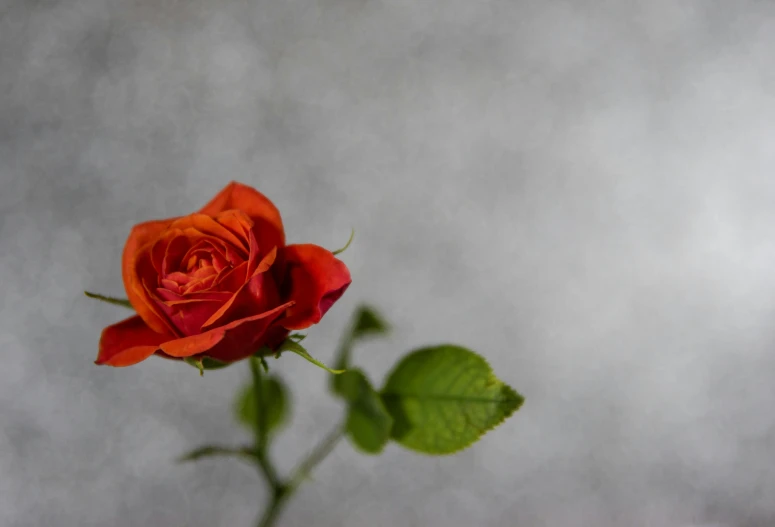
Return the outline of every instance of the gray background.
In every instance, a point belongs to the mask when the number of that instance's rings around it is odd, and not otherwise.
[[[328,361],[353,307],[363,299],[375,304],[396,327],[389,339],[364,345],[357,355],[378,380],[401,353],[417,345],[453,340],[486,354],[498,374],[528,397],[524,409],[473,448],[451,458],[424,458],[391,445],[380,458],[362,457],[343,442],[281,518],[283,526],[775,526],[775,353],[775,177],[775,5],[770,2],[648,2],[284,0],[3,0],[0,4],[0,477],[0,526],[251,526],[264,497],[253,469],[228,459],[176,467],[173,457],[204,442],[238,443],[249,437],[230,418],[231,393],[248,377],[244,365],[198,377],[193,369],[157,359],[124,370],[93,366],[100,330],[127,312],[82,297],[83,289],[121,295],[120,254],[128,231],[135,222],[192,212],[233,179],[253,184],[282,209],[289,240],[339,248],[355,226],[356,241],[343,258],[352,270],[354,285],[307,339],[311,350]],[[295,390],[295,420],[274,450],[281,468],[288,471],[340,415],[339,403],[324,395],[326,375],[299,358],[273,363]]]

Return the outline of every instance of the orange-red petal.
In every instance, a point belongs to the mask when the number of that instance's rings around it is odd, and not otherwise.
[[[343,294],[352,281],[347,266],[325,248],[311,244],[289,245],[282,250],[285,264],[285,274],[281,288],[284,301],[294,301],[294,306],[288,310],[286,318],[278,322],[285,328],[295,330],[304,329],[319,322],[327,311]]]
[[[133,227],[125,245],[122,258],[122,276],[128,299],[138,314],[152,330],[158,333],[166,333],[169,329],[169,325],[157,311],[153,301],[143,286],[142,281],[137,269],[138,258],[151,249],[150,244],[154,243],[164,231],[176,218],[165,220],[158,220],[141,223]],[[152,265],[148,256],[148,267],[154,272]]]
[[[231,323],[200,334],[170,341],[161,345],[162,352],[174,357],[188,357],[196,355],[202,355],[228,362],[242,359],[257,351],[261,345],[267,330],[272,324],[293,303],[289,302],[266,312],[238,320]]]
[[[199,298],[175,300],[170,300],[159,302],[159,307],[169,318],[182,335],[198,334],[201,330],[203,323],[211,317],[213,313],[217,311],[224,302],[223,298],[218,298],[218,296],[229,296],[229,292],[224,295],[219,295],[217,292],[211,295],[215,298]],[[158,290],[159,296],[172,296],[165,290]]]
[[[238,250],[243,252],[246,259],[249,252],[248,240],[237,236],[234,232],[208,215],[200,213],[196,213],[177,219],[171,226],[171,228],[180,229],[185,233],[192,237],[191,241],[193,245],[194,238],[206,236],[211,236],[217,239],[226,241]]]
[[[267,251],[276,246],[281,247],[285,245],[285,238],[283,225],[279,211],[267,197],[251,187],[237,182],[231,182],[200,210],[200,213],[215,216],[224,211],[235,209],[242,211],[255,223],[254,230],[262,251]]]
[[[134,316],[105,328],[102,333],[99,346],[99,353],[95,363],[99,365],[108,365],[117,367],[134,365],[153,355],[155,351],[159,349],[160,345],[174,337],[157,333],[150,328],[140,316]]]
[[[271,267],[275,260],[277,252],[275,247],[259,264],[251,277],[238,289],[236,293],[206,320],[201,326],[201,330],[206,331],[217,325],[223,325],[229,321],[241,318],[267,309],[279,301],[276,285],[271,278],[265,278],[264,274]]]
[[[238,238],[247,240],[251,229],[254,223],[247,214],[238,210],[232,209],[221,212],[213,218],[220,224],[232,231]]]
[[[248,278],[247,269],[248,271],[248,262],[244,262],[231,269],[222,271],[216,280],[216,286],[218,290],[223,291],[236,292],[245,282]]]

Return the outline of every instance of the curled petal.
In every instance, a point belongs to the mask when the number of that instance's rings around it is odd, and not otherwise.
[[[150,246],[150,256],[151,262],[157,274],[166,274],[165,267],[178,264],[182,256],[189,244],[187,238],[180,229],[171,229],[167,228],[160,235]],[[172,262],[177,258],[177,264]]]
[[[266,273],[275,261],[277,252],[275,248],[261,261],[251,277],[238,289],[236,293],[207,320],[203,324],[201,328],[204,332],[217,325],[222,325],[230,321],[247,316],[251,313],[261,312],[278,303],[279,297],[276,286],[271,276]]]
[[[146,306],[150,309],[155,317],[154,322],[158,322],[162,325],[160,330],[153,326],[146,317],[144,313],[138,310],[138,315],[142,317],[153,330],[159,333],[177,336],[182,336],[175,326],[158,306],[157,297],[155,292],[159,284],[159,276],[156,275],[152,267],[150,251],[140,252],[134,263],[137,278],[134,284],[137,293],[142,293],[144,298],[147,302]]]
[[[259,263],[259,258],[265,259],[266,256],[270,253],[275,253],[272,257],[272,264],[276,256],[276,251],[277,247],[273,246],[268,248],[264,247],[260,247],[255,237],[255,233],[250,230],[249,239],[250,252],[248,260],[248,268],[247,272],[250,277],[254,274],[256,267]]]
[[[159,301],[164,301],[171,305],[175,305],[178,301],[197,300],[218,300],[225,303],[232,295],[232,293],[219,291],[209,291],[190,293],[184,295],[164,288],[157,288],[156,292],[159,298]]]
[[[124,248],[122,259],[122,276],[128,299],[138,314],[152,330],[158,333],[167,333],[170,329],[169,324],[157,310],[153,301],[143,285],[141,272],[156,275],[149,255],[151,246],[169,226],[175,219],[151,221],[136,225],[131,231]]]
[[[219,360],[230,362],[242,359],[256,352],[263,344],[266,338],[265,334],[272,324],[293,303],[289,302],[273,309],[260,314],[238,320],[231,323],[200,334],[166,342],[161,345],[161,350],[169,356],[182,358],[197,355],[207,356]]]
[[[170,300],[172,301],[159,302],[159,306],[164,313],[168,316],[170,320],[183,335],[190,335],[199,333],[204,322],[210,318],[221,306],[225,300],[215,298],[215,299],[202,298],[198,299]],[[161,294],[164,290],[157,291]]]
[[[213,217],[220,224],[232,231],[238,238],[247,240],[254,223],[247,214],[240,210],[236,210],[232,209],[221,212]]]
[[[231,269],[227,269],[221,272],[216,280],[216,285],[218,290],[223,291],[235,292],[244,284],[248,277],[247,273],[248,267],[248,262],[244,262]]]
[[[237,209],[245,213],[255,224],[253,228],[256,238],[264,249],[268,250],[275,246],[282,247],[285,243],[284,229],[279,211],[268,198],[256,190],[246,185],[232,181],[223,189],[207,204],[199,212],[213,217],[226,210]]]
[[[178,269],[183,258],[189,247],[189,241],[182,231],[176,230],[174,235],[167,244],[160,264],[158,268],[160,276],[165,276],[173,272]]]
[[[192,244],[198,236],[211,236],[217,239],[223,240],[229,243],[243,253],[246,258],[249,252],[248,239],[239,237],[229,229],[208,215],[200,213],[196,213],[177,219],[170,227],[180,229],[187,235],[191,237]]]
[[[168,317],[183,336],[200,333],[203,323],[225,303],[232,297],[232,292],[207,291],[182,294],[173,290],[162,288],[157,288],[156,293],[158,306]]]
[[[283,253],[285,265],[285,274],[281,288],[284,300],[294,302],[294,306],[288,310],[287,315],[280,323],[285,328],[295,330],[303,329],[319,322],[327,311],[343,294],[352,281],[347,266],[325,248],[311,244],[299,244],[285,247]]]
[[[174,337],[157,333],[150,328],[140,316],[134,316],[105,328],[102,333],[99,345],[99,353],[95,364],[121,367],[136,364],[153,355],[155,351],[159,349],[160,345]]]

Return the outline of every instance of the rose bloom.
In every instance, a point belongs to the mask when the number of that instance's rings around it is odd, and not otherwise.
[[[341,297],[351,282],[349,269],[328,250],[313,244],[285,245],[285,235],[280,213],[270,200],[251,187],[232,182],[198,212],[181,217],[142,223],[132,229],[123,251],[122,276],[128,298],[137,315],[105,328],[101,335],[97,365],[128,366],[138,363],[155,354],[172,359],[192,358],[196,360],[207,357],[225,362],[240,361],[265,347],[271,350],[278,347],[292,330],[301,330],[319,322],[328,309]]]

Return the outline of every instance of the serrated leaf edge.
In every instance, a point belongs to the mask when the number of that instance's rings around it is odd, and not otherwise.
[[[488,369],[490,378],[488,381],[493,379],[514,396],[517,403],[515,407],[508,411],[497,421],[488,427],[481,429],[475,428],[478,432],[475,439],[468,444],[457,449],[445,452],[426,452],[403,444],[396,440],[393,441],[402,448],[428,456],[447,456],[459,453],[473,446],[486,434],[501,424],[519,410],[523,405],[525,401],[525,397],[518,392],[512,387],[497,377],[491,365],[484,356],[474,351],[457,344],[447,343],[442,343],[434,345],[428,345],[412,350],[402,357],[392,369],[385,377],[384,385],[398,369],[405,358],[417,352],[435,348],[448,347],[463,349],[472,353],[479,357],[484,362]],[[377,393],[382,397],[389,395],[381,391]],[[496,401],[490,400],[490,402],[506,402],[512,399],[506,399],[502,401]]]

